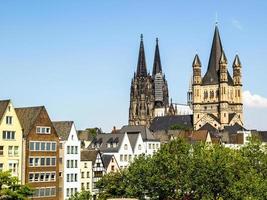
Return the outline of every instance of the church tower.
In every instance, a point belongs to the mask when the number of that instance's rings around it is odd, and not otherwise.
[[[193,98],[193,117],[194,129],[196,130],[204,128],[212,127],[218,130],[222,130],[226,126],[231,126],[236,125],[243,126],[243,113],[242,94],[241,71],[241,63],[238,56],[235,57],[233,64],[233,76],[231,76],[228,70],[228,61],[222,46],[218,27],[216,24],[207,70],[203,78],[201,75],[201,63],[198,55],[195,56],[192,66],[193,68],[193,82],[192,86]]]
[[[169,103],[168,87],[167,82],[163,73],[162,70],[158,41],[156,38],[156,45],[154,58],[153,69],[152,75],[148,74],[147,71],[144,46],[143,37],[141,34],[141,39],[140,44],[138,60],[136,74],[135,72],[131,84],[130,100],[129,113],[129,125],[142,125],[149,126],[151,122],[155,116],[155,109],[158,108],[164,109]]]

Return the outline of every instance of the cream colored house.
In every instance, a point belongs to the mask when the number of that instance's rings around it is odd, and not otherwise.
[[[23,165],[22,160],[23,153],[22,148],[22,143],[23,139],[22,128],[19,121],[12,103],[11,100],[2,100],[0,103],[0,171],[5,171],[10,170],[12,175],[18,177],[22,181],[22,169]]]

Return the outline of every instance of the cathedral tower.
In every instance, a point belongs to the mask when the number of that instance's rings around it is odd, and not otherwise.
[[[231,126],[237,124],[243,127],[243,108],[242,99],[241,68],[241,64],[238,56],[235,57],[233,65],[233,79],[227,68],[228,62],[224,51],[222,45],[218,28],[216,25],[207,70],[203,78],[201,75],[201,63],[197,54],[195,57],[192,65],[193,69],[193,82],[192,86],[193,98],[193,117],[194,129],[197,130],[209,126],[219,130],[224,129],[225,126]]]
[[[138,60],[136,74],[135,72],[131,84],[130,100],[129,115],[129,125],[144,125],[149,126],[151,122],[155,116],[155,109],[160,108],[164,109],[168,105],[169,101],[168,92],[168,87],[167,82],[164,75],[162,71],[158,41],[156,38],[156,45],[154,59],[153,67],[153,71],[152,75],[148,74],[147,71],[144,46],[143,37],[141,34],[141,39],[140,44]]]

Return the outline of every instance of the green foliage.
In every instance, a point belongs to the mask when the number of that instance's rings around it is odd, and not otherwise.
[[[17,177],[12,177],[10,172],[8,171],[4,171],[6,172],[0,172],[0,199],[3,200],[26,200],[28,196],[32,195],[33,194],[33,190],[28,186],[19,184]]]
[[[181,199],[196,200],[201,199],[205,200],[212,199],[217,200],[230,199],[234,200],[249,199],[267,199],[267,150],[266,146],[261,146],[259,142],[254,140],[244,147],[239,150],[235,150],[218,145],[208,146],[201,144],[190,145],[181,139],[176,139],[165,145],[152,157],[142,155],[135,159],[133,163],[125,170],[120,173],[114,173],[106,175],[98,183],[101,199],[105,199],[113,197],[134,197],[140,199],[147,197],[151,199]]]
[[[92,195],[91,195],[90,191],[83,190],[80,192],[78,192],[73,195],[68,199],[70,200],[88,200],[92,199]]]
[[[183,130],[188,131],[192,130],[192,128],[188,126],[180,124],[175,124],[171,126],[170,129],[171,130]]]

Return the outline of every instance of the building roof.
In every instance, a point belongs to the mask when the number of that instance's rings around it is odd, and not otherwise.
[[[132,149],[134,149],[139,135],[139,133],[135,134],[127,134],[131,145]]]
[[[258,131],[258,133],[262,142],[267,142],[267,131]]]
[[[137,67],[137,71],[136,75],[139,77],[146,77],[147,75],[146,61],[145,57],[145,53],[143,41],[143,36],[141,33],[141,38],[139,52]]]
[[[193,126],[193,115],[177,115],[175,116],[169,116],[155,117],[152,122],[150,126],[150,130],[153,132],[159,131],[162,130],[168,130],[174,125],[181,125],[186,126],[190,128],[194,127]]]
[[[210,132],[214,132],[218,131],[218,130],[208,123],[206,123],[206,124],[202,126],[199,130],[208,130]]]
[[[8,105],[9,105],[10,101],[11,100],[1,100],[0,103],[0,120],[1,120],[6,110]]]
[[[86,149],[88,150],[81,150],[81,161],[92,161],[94,163],[96,161],[97,155],[99,152],[98,150],[90,150]]]
[[[114,155],[102,154],[104,155],[101,155],[103,163],[105,168],[107,169],[108,166],[111,161],[111,160],[114,156],[115,159]]]
[[[140,133],[142,137],[143,141],[153,141],[157,140],[155,138],[147,127],[142,125],[126,125],[124,126],[120,129],[121,134],[122,133],[127,133],[128,135],[133,134]]]
[[[57,121],[53,122],[53,125],[56,130],[57,133],[61,140],[66,140],[64,141],[68,140],[69,135],[71,131],[71,128],[74,122],[72,121]]]
[[[224,131],[226,131],[230,133],[230,134],[237,133],[237,131],[246,130],[245,128],[240,125],[236,123],[232,126],[226,126],[224,127]]]
[[[216,26],[215,28],[212,45],[210,54],[208,66],[207,71],[202,80],[202,85],[211,85],[218,84],[219,82],[219,68],[220,60],[223,50],[221,41],[218,27]],[[228,80],[228,84],[233,85],[233,81],[228,71],[227,70]]]
[[[32,128],[37,118],[42,110],[46,108],[43,106],[39,106],[37,107],[33,107],[15,108],[15,110],[17,115],[23,129],[23,133],[24,135],[28,135],[28,134]]]
[[[122,142],[124,135],[125,134],[112,134],[108,133],[110,134],[99,134],[94,138],[93,139],[91,143],[88,148],[89,149],[93,149],[97,148],[98,149],[102,152],[118,152]],[[114,142],[117,145],[113,146]],[[109,144],[111,145],[108,145]]]

